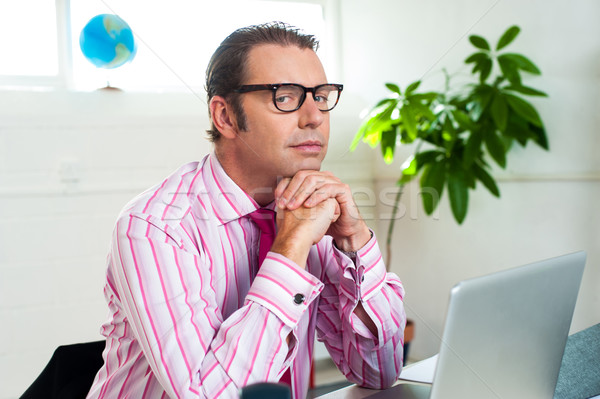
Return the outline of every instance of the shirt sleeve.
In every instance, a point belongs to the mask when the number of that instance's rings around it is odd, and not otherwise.
[[[320,296],[317,321],[317,338],[324,342],[332,358],[342,373],[351,381],[361,386],[378,389],[389,387],[396,381],[401,372],[403,360],[404,329],[406,322],[406,317],[403,304],[404,290],[400,280],[394,273],[387,273],[377,241],[374,234],[370,241],[356,253],[354,261],[334,246],[331,240],[320,242],[319,249],[325,262],[323,275],[324,288]],[[354,312],[359,301],[377,328],[375,336]]]
[[[129,215],[118,220],[112,245],[110,273],[115,297],[119,302],[152,372],[170,398],[239,397],[239,388],[254,382],[278,381],[293,357],[287,338],[311,303],[319,294],[323,285],[317,278],[306,273],[297,273],[294,265],[287,263],[285,258],[270,253],[253,283],[242,307],[224,320],[213,285],[212,267],[217,267],[202,249],[198,252],[186,250],[180,237],[166,225],[145,215]]]

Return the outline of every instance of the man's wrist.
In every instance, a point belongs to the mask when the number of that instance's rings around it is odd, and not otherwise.
[[[299,266],[305,269],[305,266],[312,243],[302,239],[308,235],[298,234],[297,230],[292,232],[279,232],[276,237],[271,248],[271,251],[278,253],[291,260]]]
[[[350,256],[349,254],[353,254],[356,258],[356,252],[362,248],[370,241],[373,236],[372,232],[365,224],[365,228],[358,233],[352,236],[338,238],[334,238],[334,242],[336,247],[342,252]]]

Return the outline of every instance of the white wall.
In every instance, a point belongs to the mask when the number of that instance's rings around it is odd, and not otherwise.
[[[435,218],[427,217],[422,209],[416,184],[408,186],[402,198],[404,216],[396,222],[392,268],[403,280],[407,293],[406,300],[407,312],[416,324],[416,336],[411,349],[411,357],[422,358],[438,352],[450,287],[462,279],[581,249],[588,251],[588,260],[571,330],[576,331],[600,322],[600,222],[596,203],[600,190],[599,134],[600,116],[600,27],[596,22],[600,12],[600,3],[593,0],[558,2],[503,0],[404,1],[376,0],[365,2],[357,0],[344,0],[342,4],[343,59],[346,95],[352,93],[358,103],[373,104],[387,93],[382,83],[389,81],[400,83],[402,87],[425,76],[424,86],[438,89],[442,83],[440,69],[446,66],[450,72],[469,73],[462,61],[474,50],[467,41],[468,34],[480,34],[495,42],[508,26],[518,23],[523,31],[507,50],[524,53],[542,69],[542,76],[527,80],[528,84],[548,92],[549,99],[534,100],[547,127],[551,150],[546,152],[530,144],[527,149],[515,148],[509,157],[507,170],[495,170],[502,196],[499,201],[481,188],[471,196],[469,212],[462,226],[456,225],[450,212],[446,192]],[[402,159],[411,153],[411,148],[404,148],[395,164],[388,166],[379,160],[375,162],[375,179],[378,190],[388,189],[395,183]],[[389,222],[380,219],[380,230],[383,235]],[[380,203],[380,215],[390,210]]]
[[[193,94],[159,94],[101,91],[88,93],[0,91],[0,326],[0,398],[17,398],[36,377],[59,345],[103,339],[98,331],[108,315],[102,292],[107,251],[113,224],[121,208],[135,195],[157,182],[183,163],[199,159],[212,149],[203,132],[209,126],[204,101]],[[368,149],[350,155],[347,150],[348,138],[339,133],[348,120],[356,120],[356,111],[349,112],[340,107],[339,113],[332,117],[334,125],[329,156],[325,166],[355,186],[373,191],[371,160],[372,154]]]
[[[343,100],[332,116],[332,141],[326,167],[350,183],[355,190],[370,194],[361,198],[363,210],[383,242],[387,222],[376,217],[389,211],[375,198],[394,183],[398,167],[381,165],[378,153],[363,146],[351,155],[346,150],[360,122],[356,114],[386,93],[382,82],[395,81],[404,85],[426,74],[431,78],[425,85],[439,85],[437,70],[442,66],[458,69],[468,49],[465,34],[471,31],[495,38],[510,24],[519,23],[524,30],[513,48],[530,56],[544,73],[530,84],[550,93],[550,99],[536,102],[548,127],[551,149],[548,154],[532,146],[511,154],[508,171],[497,171],[503,198],[497,201],[482,190],[472,196],[469,214],[463,226],[455,225],[444,197],[437,219],[425,217],[412,185],[403,196],[407,214],[397,223],[393,268],[405,282],[407,291],[406,303],[409,315],[417,322],[417,334],[411,354],[418,358],[437,352],[450,287],[460,279],[583,248],[590,253],[573,325],[575,331],[600,321],[598,218],[594,200],[599,193],[598,120],[600,29],[596,22],[600,4],[593,0],[549,4],[538,1],[446,1],[344,0],[340,2],[342,44]],[[0,332],[0,398],[18,397],[40,372],[57,345],[100,339],[99,326],[106,318],[106,307],[101,293],[108,241],[117,212],[130,198],[187,161],[197,159],[211,149],[203,137],[207,122],[204,102],[192,94],[169,94],[33,92],[25,93],[0,91]]]

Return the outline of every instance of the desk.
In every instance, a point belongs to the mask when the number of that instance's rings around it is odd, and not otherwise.
[[[335,391],[318,397],[317,399],[360,399],[368,397],[378,392],[381,392],[381,390],[376,390],[361,388],[355,385],[353,385]],[[395,386],[399,384],[428,385],[424,384],[407,381],[399,380],[393,385]]]
[[[361,399],[382,391],[358,387],[357,385],[352,385],[318,397],[317,399]],[[404,367],[404,371],[416,366],[420,366],[418,369],[426,374],[430,372],[433,376],[433,368],[435,367],[435,363],[432,364],[428,359],[422,361],[410,364]],[[393,386],[401,384],[410,384],[415,385],[430,386],[431,384],[406,380],[398,380]],[[427,381],[429,380],[420,378],[416,381]],[[410,377],[416,377],[414,375]]]

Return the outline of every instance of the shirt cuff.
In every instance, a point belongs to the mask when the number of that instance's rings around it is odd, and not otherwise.
[[[252,284],[246,297],[246,301],[253,301],[265,307],[280,318],[285,324],[293,328],[298,322],[310,304],[319,294],[322,290],[324,285],[320,280],[281,254],[269,252],[261,266],[257,275]]]
[[[353,260],[340,250],[334,246],[334,251],[341,267],[340,289],[351,299],[358,300],[367,300],[377,293],[384,285],[387,272],[377,240],[374,233],[370,240],[360,249],[356,253],[356,258]]]

